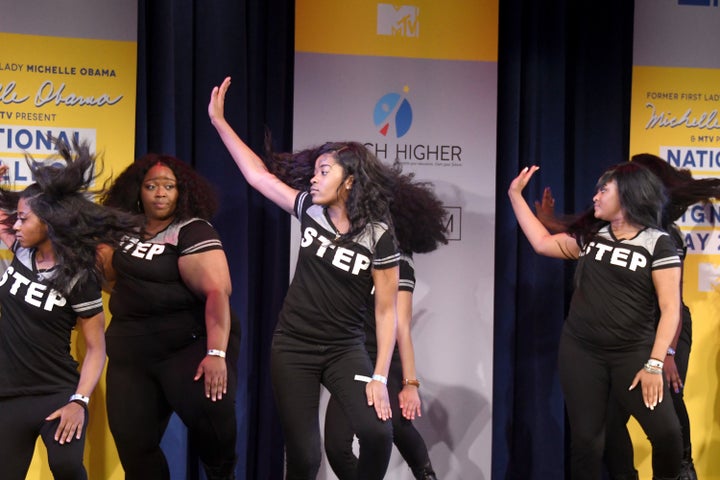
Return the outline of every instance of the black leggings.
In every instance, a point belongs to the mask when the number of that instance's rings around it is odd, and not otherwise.
[[[634,453],[632,441],[626,425],[630,415],[622,409],[612,397],[608,409],[605,454],[605,463],[611,478],[623,478],[627,476],[632,479],[636,472],[634,462]],[[679,374],[684,386],[688,368],[692,339],[692,325],[689,309],[684,305],[683,312],[683,323],[676,350],[675,361]],[[690,422],[683,395],[684,387],[677,393],[671,389],[670,393],[673,405],[682,429],[682,437],[683,451],[689,451],[691,447],[690,434]]]
[[[392,411],[393,442],[416,477],[430,462],[427,448],[423,439],[410,420],[403,417],[400,407],[398,395],[403,388],[402,383],[403,376],[401,362],[394,358],[391,364],[387,385]],[[354,432],[348,419],[335,397],[331,397],[327,407],[325,422],[325,449],[328,460],[334,472],[340,480],[352,478],[357,468],[357,460],[352,449]]]
[[[159,444],[174,411],[187,427],[189,440],[195,447],[209,479],[232,478],[236,459],[236,429],[235,396],[237,385],[236,368],[239,338],[232,334],[227,354],[228,378],[227,394],[216,403],[205,397],[203,379],[193,380],[198,365],[206,354],[206,338],[199,337],[176,351],[167,351],[163,346],[173,343],[158,336],[126,337],[107,337],[109,360],[107,373],[107,407],[109,424],[127,480],[165,480],[170,478],[167,462]],[[162,336],[172,335],[166,332]]]
[[[321,458],[319,415],[320,384],[324,385],[346,413],[354,431],[359,439],[360,451],[355,478],[365,480],[379,480],[383,478],[389,462],[392,446],[392,423],[379,420],[373,406],[368,406],[365,390],[367,383],[355,379],[355,375],[372,376],[373,366],[363,345],[349,346],[329,346],[313,344],[276,333],[273,339],[271,361],[272,382],[286,444],[287,480],[304,480],[315,479],[319,469]]]
[[[27,396],[0,399],[0,423],[2,430],[0,437],[1,479],[6,480],[24,480],[31,462],[37,438],[41,437],[47,449],[49,466],[55,480],[87,480],[87,474],[83,464],[83,455],[88,418],[87,409],[81,440],[74,439],[61,445],[54,438],[60,419],[45,421],[46,417],[59,408],[67,404],[74,390],[69,390],[55,394]]]
[[[652,461],[654,479],[676,479],[680,473],[680,466],[682,454],[682,442],[680,425],[672,403],[666,400],[670,397],[669,388],[665,384],[665,400],[651,410],[643,404],[641,384],[631,391],[627,390],[634,377],[648,359],[650,347],[641,347],[632,351],[609,351],[581,343],[563,330],[559,351],[559,375],[565,398],[571,433],[571,480],[596,480],[600,478],[605,440],[605,431],[609,396],[613,395],[622,408],[636,418],[650,440],[653,448]]]

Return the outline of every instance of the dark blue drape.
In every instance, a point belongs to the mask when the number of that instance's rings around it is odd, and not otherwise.
[[[265,126],[271,129],[278,150],[289,150],[292,145],[292,110],[294,23],[294,0],[139,0],[138,63],[138,95],[136,129],[136,157],[150,151],[172,154],[190,163],[216,186],[222,208],[213,222],[222,237],[231,270],[233,291],[231,305],[241,318],[243,338],[239,369],[240,378],[237,396],[239,479],[281,479],[283,466],[282,437],[275,413],[268,373],[270,339],[288,282],[289,244],[289,217],[247,185],[208,120],[207,105],[211,89],[229,75],[234,79],[226,103],[226,116],[239,134],[257,152],[262,152]],[[186,445],[182,424],[174,418],[163,441],[175,478],[200,478],[191,445]]]
[[[517,226],[506,193],[510,182],[524,166],[536,164],[542,166],[528,187],[526,197],[531,202],[540,199],[545,185],[552,188],[558,212],[578,212],[590,206],[596,180],[609,165],[628,160],[628,150],[632,57],[632,33],[634,2],[622,0],[604,2],[502,0],[500,10],[496,243],[493,431],[493,479],[541,480],[562,479],[565,473],[564,453],[566,448],[564,405],[557,377],[557,344],[569,297],[573,264],[536,255]]]
[[[560,212],[577,212],[588,206],[599,174],[608,166],[628,159],[633,1],[579,2],[572,0],[500,0],[496,245],[493,479],[543,480],[563,478],[566,448],[563,401],[556,374],[557,341],[569,297],[572,264],[536,256],[518,230],[506,196],[507,187],[521,167],[536,163],[542,167],[527,190],[529,200],[540,199],[543,187],[551,186]],[[261,152],[264,126],[271,128],[279,151],[291,149],[294,12],[293,0],[139,0],[137,156],[149,151],[171,153],[189,162],[216,185],[223,205],[214,223],[223,237],[233,277],[232,305],[242,318],[243,337],[238,398],[239,440],[238,479],[282,479],[282,440],[273,405],[268,369],[268,343],[288,282],[289,217],[247,186],[209,123],[206,110],[210,89],[229,74],[234,80],[226,104],[228,120],[255,151]],[[164,440],[175,478],[198,479],[197,465],[183,441],[182,426],[174,422]]]

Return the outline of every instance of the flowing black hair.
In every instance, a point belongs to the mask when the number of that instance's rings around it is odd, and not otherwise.
[[[627,162],[612,167],[600,176],[596,186],[597,189],[614,180],[617,185],[619,200],[627,221],[637,226],[663,229],[662,213],[668,200],[665,188],[659,178],[646,168],[638,163]],[[568,233],[579,239],[584,244],[608,222],[595,217],[593,208],[591,207],[568,227]]]
[[[329,154],[342,166],[344,173],[343,181],[353,175],[353,186],[348,192],[346,208],[350,224],[349,231],[341,236],[335,243],[342,244],[348,242],[357,235],[365,231],[366,227],[375,223],[384,223],[390,227],[390,232],[394,235],[390,210],[393,184],[397,173],[393,167],[386,166],[362,144],[350,141],[330,142],[291,153],[276,153],[271,150],[269,134],[266,134],[266,152],[264,160],[270,171],[282,181],[295,189],[304,191],[309,189],[310,181],[314,174],[315,162],[320,155]]]
[[[720,178],[695,179],[688,169],[675,168],[662,158],[648,153],[635,154],[631,159],[632,162],[643,166],[659,177],[668,191],[669,199],[664,215],[664,223],[668,224],[666,228],[684,214],[688,207],[696,203],[708,202],[712,199],[720,198]]]
[[[415,181],[413,173],[403,174],[398,163],[390,167],[382,166],[381,172],[384,188],[380,189],[383,195],[390,195],[389,212],[399,250],[408,253],[425,253],[435,250],[439,245],[448,243],[446,227],[447,213],[434,191],[432,183]],[[272,150],[270,133],[266,131],[265,144],[266,154],[264,160],[270,172],[293,188],[303,191],[309,189],[317,158],[324,153],[341,151],[341,155],[346,149],[351,153],[360,148],[366,150],[364,146],[353,143],[353,149],[348,148],[348,143],[329,143],[293,153],[277,153]],[[373,165],[380,160],[372,160]]]
[[[436,195],[432,183],[428,182],[421,182],[414,180],[414,174],[398,174],[395,179],[393,189],[393,199],[390,206],[390,210],[393,221],[399,249],[405,253],[425,253],[433,251],[441,244],[448,244],[446,224],[447,214],[442,203]]]
[[[91,200],[91,196],[100,192],[91,190],[102,169],[97,158],[91,151],[88,143],[74,140],[71,146],[60,140],[54,139],[59,154],[42,161],[36,161],[29,154],[25,157],[35,181],[19,193],[0,187],[0,208],[13,214],[9,215],[5,228],[15,222],[18,199],[25,199],[32,212],[48,227],[48,235],[55,255],[56,265],[53,276],[49,278],[50,286],[67,296],[76,285],[80,286],[90,280],[101,283],[103,275],[102,267],[97,260],[97,248],[101,243],[116,247],[124,236],[136,230],[141,223],[139,218],[117,210],[99,205]]]

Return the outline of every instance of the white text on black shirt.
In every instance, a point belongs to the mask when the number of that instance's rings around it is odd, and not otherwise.
[[[610,255],[609,264],[626,268],[632,271],[636,271],[637,269],[646,267],[648,263],[646,256],[638,252],[627,248],[616,247],[592,241],[588,244],[584,251],[584,255],[593,255],[592,250],[595,248],[594,259],[601,262],[606,254]]]
[[[122,246],[123,250],[130,253],[134,257],[140,258],[148,260],[152,260],[155,255],[162,254],[166,248],[164,244],[141,242],[137,239],[131,239]]]
[[[15,270],[11,265],[0,279],[0,286],[4,285],[11,277],[14,281],[10,287],[9,291],[13,296],[22,297],[25,302],[36,307],[41,308],[47,311],[52,311],[55,305],[61,307],[66,304],[66,300],[60,293],[53,289],[48,290],[48,286],[31,280]]]
[[[319,257],[323,258],[328,249],[334,250],[334,255],[331,262],[334,266],[343,270],[350,272],[356,276],[360,271],[367,270],[371,263],[370,259],[366,256],[349,249],[333,244],[330,240],[323,236],[318,234],[317,230],[308,226],[305,230],[300,244],[302,248],[307,248],[313,244],[313,239],[316,238],[321,242],[315,254]]]

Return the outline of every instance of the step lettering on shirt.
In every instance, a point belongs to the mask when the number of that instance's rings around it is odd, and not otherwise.
[[[371,264],[370,258],[364,255],[347,248],[333,244],[329,239],[322,235],[319,235],[317,230],[311,227],[306,227],[300,244],[302,248],[308,248],[314,245],[313,239],[317,238],[319,242],[315,255],[321,258],[324,258],[329,249],[332,256],[331,263],[336,267],[356,275],[360,272],[368,269]]]
[[[138,239],[132,238],[123,243],[122,247],[124,251],[135,257],[148,260],[152,260],[155,255],[158,255],[163,253],[165,249],[165,245],[161,244],[145,242],[140,242]]]
[[[11,295],[21,298],[27,303],[38,308],[42,308],[47,311],[52,311],[55,306],[61,307],[66,304],[66,300],[60,293],[53,289],[49,289],[48,286],[31,280],[17,271],[10,265],[0,279],[0,287],[9,281],[13,282],[11,283],[9,291]]]
[[[595,260],[600,261],[607,259],[610,264],[626,268],[635,272],[638,268],[645,268],[648,264],[648,260],[646,256],[639,252],[626,248],[620,247],[616,247],[592,241],[588,244],[583,255],[594,255]]]

